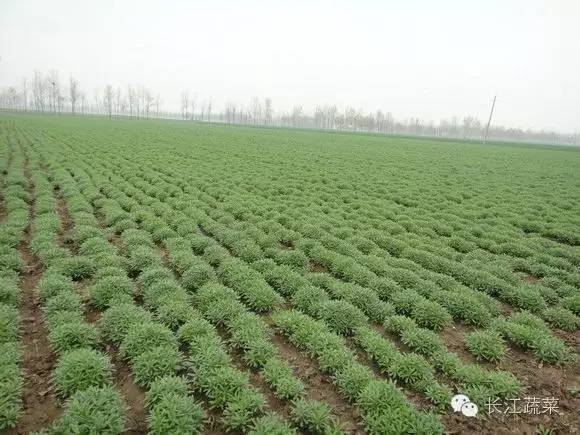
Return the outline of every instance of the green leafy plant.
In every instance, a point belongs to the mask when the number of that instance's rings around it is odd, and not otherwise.
[[[323,434],[337,427],[337,422],[329,406],[323,402],[301,399],[294,402],[291,413],[293,422],[300,428],[314,434]]]
[[[179,396],[187,396],[189,392],[189,387],[187,381],[184,377],[170,375],[158,378],[150,384],[149,389],[146,394],[146,405],[149,409],[154,406],[167,395],[175,394]]]
[[[569,310],[565,308],[559,307],[550,307],[543,311],[542,315],[543,319],[555,327],[566,331],[573,332],[577,330],[580,326],[580,318],[573,313]]]
[[[132,357],[132,365],[135,381],[139,385],[143,387],[147,387],[157,379],[166,376],[175,375],[182,361],[181,355],[176,348],[170,345],[161,345],[150,349]]]
[[[349,303],[344,301],[330,300],[320,304],[319,315],[334,331],[343,334],[351,334],[357,327],[365,324],[368,320],[367,318],[360,310]]]
[[[105,337],[117,345],[121,343],[132,326],[139,324],[148,323],[152,323],[152,318],[151,314],[142,308],[129,303],[121,303],[113,306],[106,310],[99,321],[99,327]]]
[[[18,309],[4,303],[0,303],[0,344],[8,342],[16,341],[19,335],[19,327],[20,318]]]
[[[277,358],[271,358],[264,366],[261,373],[266,381],[274,390],[276,396],[284,400],[294,399],[302,395],[304,391],[304,385],[300,380],[293,375],[292,368],[284,361]]]
[[[174,393],[168,393],[164,395],[153,405],[147,418],[148,425],[150,434],[164,435],[169,434],[179,435],[184,434],[198,434],[202,433],[204,419],[205,415],[202,407],[191,398],[187,396]]]
[[[250,435],[297,435],[297,431],[293,428],[277,414],[271,412],[261,417],[254,420],[252,429],[247,433]]]
[[[177,349],[177,341],[172,331],[167,327],[157,323],[151,322],[145,322],[132,325],[128,330],[126,335],[121,344],[120,351],[123,356],[133,359],[138,356],[154,348],[163,346],[168,348]]]
[[[91,277],[96,271],[96,266],[93,260],[88,257],[75,256],[73,257],[65,258],[59,261],[54,267],[62,273],[62,274],[68,276],[76,281]]]
[[[476,331],[471,333],[466,334],[465,339],[466,346],[470,353],[471,353],[478,359],[482,359],[490,361],[498,361],[502,359],[507,352],[507,347],[500,335],[491,331]]]
[[[65,293],[60,293],[55,296],[50,298],[46,303],[44,307],[44,313],[48,320],[49,319],[58,313],[67,311],[71,312],[75,312],[82,313],[83,309],[82,301],[79,295],[75,293],[63,292]]]
[[[111,386],[99,387],[94,386],[76,393],[66,402],[64,411],[62,416],[56,425],[56,433],[101,434],[121,434],[124,429],[124,419],[125,412],[123,403],[118,393]]]
[[[63,323],[56,325],[49,333],[48,338],[54,351],[60,354],[70,350],[88,347],[94,347],[98,341],[98,333],[95,327],[83,321],[70,321],[72,322]]]
[[[77,349],[64,353],[59,360],[54,371],[53,380],[54,384],[59,395],[67,397],[78,391],[81,391],[93,386],[99,387],[112,384],[112,366],[108,357],[101,353],[92,349]]]

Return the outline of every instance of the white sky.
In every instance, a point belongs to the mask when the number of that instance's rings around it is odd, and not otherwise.
[[[510,126],[571,132],[580,129],[580,0],[422,0],[280,1],[174,0],[158,1],[0,0],[0,87],[19,83],[23,76],[31,77],[33,69],[58,69],[63,83],[71,73],[88,93],[107,85],[144,84],[162,96],[165,108],[177,108],[182,88],[198,95],[198,101],[210,97],[218,109],[228,101],[248,104],[253,96],[272,97],[275,111],[286,110],[298,103],[310,112],[316,104],[352,105],[365,111],[390,110],[398,120],[417,115],[427,121],[470,114],[486,120],[494,93],[498,94],[495,121]]]

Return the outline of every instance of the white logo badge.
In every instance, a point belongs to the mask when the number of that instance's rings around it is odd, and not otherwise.
[[[467,396],[462,394],[454,395],[450,402],[454,412],[462,412],[462,414],[468,417],[474,417],[478,414],[478,409],[477,405],[471,402]]]

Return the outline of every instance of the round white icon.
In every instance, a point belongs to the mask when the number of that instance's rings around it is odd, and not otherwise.
[[[468,417],[475,417],[478,412],[478,408],[476,404],[472,403],[466,395],[460,394],[456,394],[451,400],[451,405],[454,412],[462,412],[462,414]]]
[[[470,402],[469,398],[465,395],[461,394],[459,394],[452,397],[451,401],[451,405],[454,411],[455,412],[459,412],[464,404]]]
[[[474,417],[478,414],[478,409],[477,405],[471,402],[467,402],[462,406],[461,411],[465,416],[470,417]]]

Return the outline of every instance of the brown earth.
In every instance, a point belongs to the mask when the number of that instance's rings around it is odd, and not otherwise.
[[[262,377],[260,373],[248,367],[243,358],[243,354],[237,350],[229,352],[232,358],[233,366],[242,372],[248,374],[252,385],[261,393],[266,400],[266,405],[268,409],[276,412],[284,418],[288,420],[290,419],[290,411],[291,409],[288,403],[283,401],[275,396],[263,377]]]
[[[130,366],[121,358],[117,349],[112,346],[106,346],[106,353],[111,356],[111,361],[114,367],[113,380],[115,388],[121,395],[126,407],[125,417],[126,416],[124,433],[134,435],[147,433],[147,424],[146,420],[147,414],[145,404],[145,394],[143,390],[135,384]]]
[[[563,367],[559,367],[551,365],[544,365],[534,360],[533,356],[512,344],[508,344],[509,350],[505,357],[497,363],[478,361],[464,348],[463,334],[471,328],[456,324],[454,328],[447,328],[441,335],[449,349],[457,353],[464,362],[478,364],[485,368],[492,370],[504,370],[512,373],[524,383],[525,389],[519,396],[519,407],[523,406],[526,397],[549,398],[554,398],[558,399],[560,415],[546,413],[538,415],[524,414],[506,414],[495,412],[490,414],[483,418],[472,419],[459,414],[448,413],[443,416],[444,423],[449,433],[517,434],[537,434],[542,427],[552,429],[554,434],[567,433],[580,433],[580,397],[578,393],[580,389],[580,369],[578,363]],[[577,340],[578,334],[573,334]]]
[[[295,249],[293,245],[291,243],[285,242],[281,242],[280,244],[279,242],[279,247],[281,250],[290,251]]]
[[[341,396],[331,381],[330,377],[319,370],[315,360],[302,353],[294,347],[288,344],[283,337],[276,333],[272,335],[272,342],[277,348],[282,358],[286,360],[293,369],[296,376],[301,379],[305,386],[305,397],[308,399],[321,401],[327,403],[331,408],[340,421],[342,428],[350,433],[363,433],[360,413]]]
[[[61,222],[61,228],[58,232],[57,236],[57,240],[60,245],[69,249],[74,256],[77,252],[77,247],[72,241],[69,236],[74,224],[65,201],[62,197],[59,190],[54,189],[54,194],[56,201],[56,210]]]
[[[527,274],[522,277],[522,281],[532,284],[538,282],[539,278],[531,274]]]
[[[309,262],[309,270],[310,272],[319,273],[329,273],[329,270],[325,266],[311,260]]]

